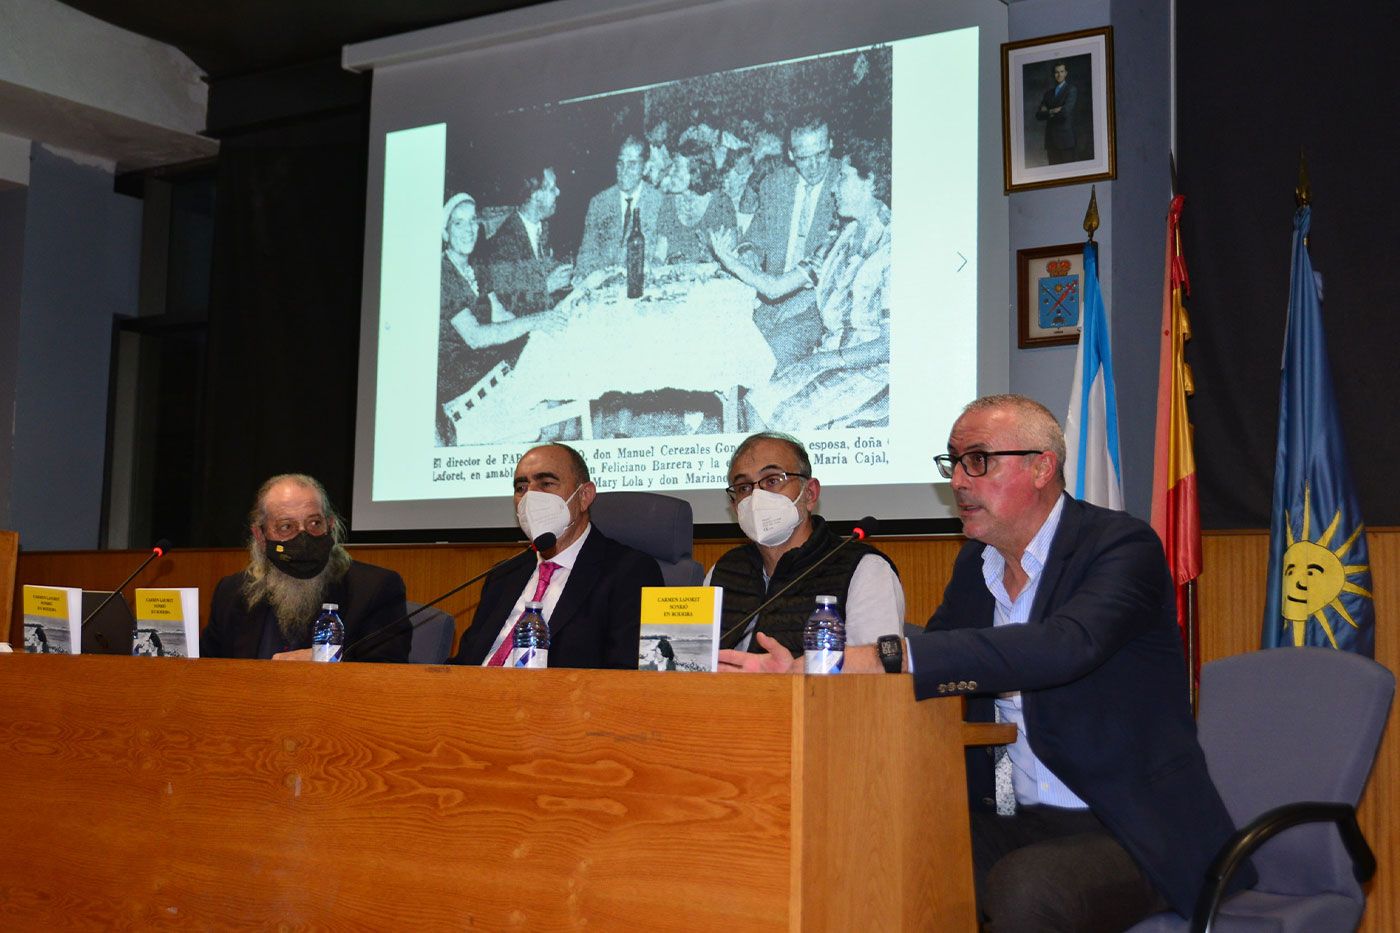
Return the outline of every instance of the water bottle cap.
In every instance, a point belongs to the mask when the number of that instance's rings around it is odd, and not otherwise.
[[[324,610],[331,610],[333,611],[338,610],[338,604],[327,602],[329,603],[323,603],[321,608]]]
[[[525,604],[525,609],[528,610],[534,609],[535,610],[542,610],[543,603],[539,601],[527,601]]]
[[[835,606],[838,602],[838,598],[830,595],[818,595],[815,599],[817,605],[824,606]]]

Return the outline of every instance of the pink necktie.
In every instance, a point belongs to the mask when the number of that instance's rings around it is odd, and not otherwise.
[[[545,561],[540,564],[537,586],[534,595],[530,601],[536,602],[541,601],[554,572],[561,566],[551,561]],[[487,666],[503,666],[513,644],[514,625],[502,643],[490,659]],[[515,625],[519,624],[518,618]]]

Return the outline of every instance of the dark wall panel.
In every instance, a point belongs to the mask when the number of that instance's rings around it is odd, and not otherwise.
[[[1400,497],[1393,494],[1395,465],[1400,462],[1400,433],[1393,410],[1400,386],[1395,347],[1400,344],[1400,265],[1394,211],[1400,200],[1400,135],[1393,112],[1395,47],[1400,40],[1400,20],[1391,4],[1376,2],[1323,5],[1300,0],[1230,4],[1180,0],[1178,8],[1178,153],[1180,189],[1185,196],[1184,239],[1192,286],[1189,308],[1195,336],[1186,353],[1195,373],[1194,420],[1203,523],[1207,528],[1268,527],[1273,473],[1280,361],[1286,315],[1293,202],[1300,152],[1305,150],[1313,191],[1312,259],[1324,278],[1324,318],[1337,395],[1365,518],[1370,525],[1400,525]]]

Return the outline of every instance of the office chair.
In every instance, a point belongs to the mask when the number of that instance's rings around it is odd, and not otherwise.
[[[591,519],[606,536],[648,554],[658,561],[666,586],[692,586],[701,584],[704,575],[703,568],[692,557],[694,531],[691,505],[683,499],[657,493],[625,491],[598,493],[590,510]]]
[[[1191,921],[1169,912],[1152,916],[1131,928],[1130,933],[1272,931],[1283,933],[1354,930],[1364,913],[1365,897],[1360,885],[1375,871],[1375,860],[1356,822],[1355,809],[1369,775],[1394,694],[1395,677],[1388,669],[1362,656],[1324,648],[1276,648],[1228,657],[1202,667],[1198,732],[1211,775],[1239,831],[1222,847],[1209,871]],[[1255,887],[1227,896],[1223,893],[1235,869],[1248,858],[1260,876]]]
[[[430,607],[412,617],[411,623],[419,623],[413,631],[411,645],[408,659],[409,663],[430,664],[443,664],[451,654],[456,634],[455,618],[450,614],[435,607]],[[412,613],[421,607],[421,603],[406,601],[406,612]]]

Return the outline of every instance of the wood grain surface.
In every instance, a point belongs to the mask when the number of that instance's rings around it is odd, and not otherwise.
[[[927,784],[950,789],[961,779],[960,708],[953,702],[915,703],[909,677],[811,678],[603,671],[531,671],[398,665],[310,665],[239,661],[14,655],[0,660],[0,826],[0,929],[68,928],[622,930],[848,930],[857,916],[882,929],[927,929],[912,919],[911,902],[950,930],[971,929],[971,877],[962,793],[928,804]],[[931,857],[922,842],[935,835],[949,842]]]
[[[12,612],[15,604],[15,597],[18,550],[18,532],[0,530],[0,632],[11,632]],[[12,645],[23,643],[22,633],[18,642],[6,637]],[[22,622],[17,624],[22,632]]]
[[[1208,532],[1203,539],[1204,573],[1198,588],[1202,661],[1257,649],[1260,644],[1268,543],[1266,531]],[[1400,930],[1400,878],[1395,874],[1400,848],[1392,828],[1400,814],[1400,742],[1388,728],[1361,809],[1362,826],[1379,859],[1379,872],[1369,887],[1370,899],[1362,930],[1372,933]],[[509,545],[432,545],[424,546],[365,546],[352,548],[357,558],[395,568],[405,577],[410,599],[425,601],[516,550]],[[877,538],[875,543],[896,561],[906,593],[907,620],[922,624],[936,607],[963,539],[955,537]],[[122,579],[145,555],[133,552],[20,553],[18,582],[108,588]],[[1400,530],[1368,529],[1377,621],[1376,659],[1393,671],[1400,670],[1400,641],[1390,634],[1390,621],[1400,609]],[[237,549],[176,551],[154,565],[135,585],[199,585],[206,615],[209,594],[220,576],[239,570],[247,556]],[[444,604],[457,617],[459,633],[469,624],[479,590],[474,587]],[[708,566],[737,541],[697,541],[696,559]]]

